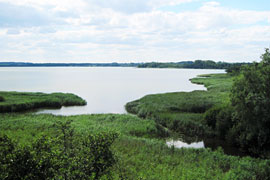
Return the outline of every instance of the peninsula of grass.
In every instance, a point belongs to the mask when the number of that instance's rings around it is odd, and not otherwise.
[[[203,91],[199,90],[190,92],[179,92],[160,94],[148,95],[138,100],[133,101],[126,104],[126,110],[130,113],[135,114],[142,118],[147,118],[154,119],[156,123],[160,124],[165,127],[175,132],[191,136],[197,136],[201,137],[203,135],[211,136],[213,132],[211,132],[210,128],[204,123],[203,118],[204,112],[216,105],[220,105],[224,104],[229,103],[230,99],[229,98],[230,89],[232,85],[233,81],[233,76],[226,74],[212,74],[208,75],[202,75],[198,77],[191,79],[192,83],[200,84],[204,85],[207,89],[207,91]]]
[[[67,93],[54,93],[50,94],[42,93],[20,92],[8,92],[0,91],[0,113],[11,112],[18,112],[36,109],[39,108],[60,108],[63,106],[72,106],[79,105],[77,106],[86,105],[86,101],[79,97],[73,94]]]

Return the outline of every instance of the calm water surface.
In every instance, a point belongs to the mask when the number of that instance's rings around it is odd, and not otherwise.
[[[219,73],[225,72],[222,70],[175,69],[147,69],[115,67],[31,67],[13,67],[11,68],[0,68],[0,90],[5,91],[43,92],[47,93],[56,92],[67,92],[76,94],[86,100],[88,104],[86,106],[68,107],[62,107],[61,109],[53,110],[40,110],[39,113],[49,113],[65,115],[85,114],[94,113],[125,113],[124,105],[128,102],[142,97],[148,94],[183,91],[206,90],[203,86],[190,83],[189,79],[195,77],[200,74]]]
[[[204,141],[195,142],[189,143],[185,142],[182,140],[167,140],[166,143],[169,147],[172,147],[173,146],[177,148],[205,148]]]

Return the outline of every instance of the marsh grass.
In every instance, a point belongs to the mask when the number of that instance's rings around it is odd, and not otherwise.
[[[75,131],[81,134],[108,132],[112,131],[117,133],[121,136],[132,136],[150,138],[159,138],[159,132],[155,122],[152,120],[144,120],[132,115],[103,114],[88,115],[72,116],[56,116],[48,114],[43,114],[19,113],[5,113],[0,115],[0,134],[6,134],[12,138],[23,144],[33,140],[45,134],[51,136],[57,135],[57,127],[55,127],[55,123],[60,122],[64,122],[72,120],[71,125],[74,127]]]
[[[229,102],[229,97],[230,89],[232,85],[233,81],[233,76],[226,74],[209,74],[205,75],[202,75],[196,78],[191,79],[191,82],[197,84],[203,84],[207,89],[207,91],[180,92],[148,95],[138,100],[133,101],[126,104],[126,110],[130,113],[135,114],[142,118],[147,118],[154,119],[156,122],[161,124],[171,130],[180,134],[184,133],[190,136],[195,136],[193,135],[201,136],[203,135],[212,136],[213,134],[210,129],[203,120],[203,114],[209,109],[216,105],[221,104],[225,104]]]
[[[166,180],[173,180],[177,179],[184,180],[201,180],[218,179],[231,180],[235,179],[240,180],[254,179],[259,180],[270,179],[270,160],[261,160],[248,157],[243,158],[225,155],[221,149],[213,152],[209,149],[191,149],[181,148],[183,149],[170,148],[164,145],[161,141],[150,139],[144,139],[132,137],[128,137],[126,138],[118,139],[113,146],[113,148],[118,157],[118,166],[115,166],[114,175],[114,179],[120,179],[121,176],[124,179],[140,179],[147,180],[151,179]]]
[[[225,155],[222,150],[212,151],[209,149],[182,149],[170,148],[166,146],[164,140],[160,139],[154,120],[142,119],[132,115],[103,114],[91,115],[67,116],[59,116],[44,114],[39,115],[26,113],[11,113],[7,114],[0,114],[0,135],[6,134],[21,145],[26,145],[45,135],[52,137],[57,136],[57,127],[54,125],[58,122],[64,123],[68,121],[72,121],[71,125],[75,132],[83,137],[87,134],[94,134],[104,132],[118,133],[119,137],[112,145],[112,151],[116,158],[116,163],[112,168],[112,179],[144,179],[142,180],[155,179],[163,180],[172,179],[258,179],[269,179],[270,165],[269,160],[262,160],[247,157],[243,158]],[[200,116],[193,113],[192,118],[196,119]],[[188,113],[185,118],[189,118]]]
[[[69,93],[55,93],[49,94],[41,93],[19,92],[6,92],[0,91],[0,97],[4,97],[2,98],[6,100],[4,101],[0,101],[0,113],[9,112],[18,112],[30,110],[40,108],[60,108],[63,106],[86,105],[86,101],[79,97],[73,94]]]

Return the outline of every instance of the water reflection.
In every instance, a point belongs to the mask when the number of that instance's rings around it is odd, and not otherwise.
[[[183,135],[181,135],[181,138],[177,139],[170,139],[166,140],[166,142],[167,146],[171,147],[173,146],[176,148],[210,148],[211,150],[215,150],[219,148],[220,147],[223,149],[224,153],[230,155],[243,157],[245,156],[249,156],[249,154],[243,152],[238,148],[231,145],[222,140],[214,138],[203,138],[203,140],[199,140],[198,137],[186,137]]]
[[[173,146],[177,148],[202,148],[206,147],[204,146],[204,142],[203,141],[199,142],[195,142],[188,144],[190,143],[186,143],[180,140],[167,140],[166,143],[169,147],[172,147]]]

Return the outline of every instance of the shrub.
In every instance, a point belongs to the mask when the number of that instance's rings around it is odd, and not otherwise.
[[[217,116],[219,112],[220,112],[222,108],[220,106],[216,107],[218,106],[215,106],[211,108],[205,112],[204,116],[204,120],[207,125],[213,129],[217,128],[216,127]]]
[[[0,102],[3,102],[4,101],[4,97],[0,96]]]
[[[214,130],[215,130],[215,132],[221,139],[225,139],[226,136],[228,132],[233,125],[232,120],[233,109],[231,105],[229,104],[227,105],[223,105],[215,106],[209,109],[204,115],[204,120],[206,124]]]
[[[217,115],[216,128],[216,130],[217,134],[220,138],[225,139],[227,135],[228,132],[232,126],[233,125],[232,120],[233,109],[231,105],[227,105],[226,107],[225,105]]]
[[[107,133],[91,134],[85,137],[82,137],[75,134],[73,128],[71,128],[71,120],[64,123],[58,123],[59,134],[53,138],[47,136],[43,136],[30,145],[28,146],[19,146],[5,135],[0,137],[0,179],[98,179],[105,175],[110,175],[110,169],[116,161],[114,156],[110,149],[111,146],[117,136],[115,133]]]

